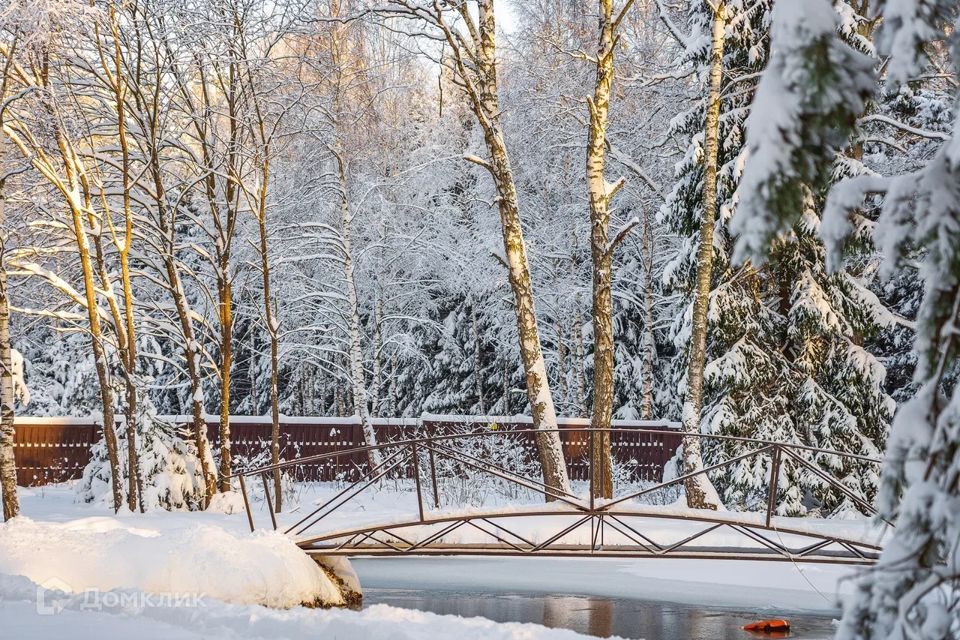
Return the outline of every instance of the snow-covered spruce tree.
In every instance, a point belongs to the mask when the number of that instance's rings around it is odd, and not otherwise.
[[[143,403],[137,425],[137,439],[139,451],[139,462],[143,485],[143,509],[148,510],[154,509],[175,510],[199,510],[205,507],[206,487],[203,469],[190,436],[174,425],[159,420],[153,407],[147,403]],[[103,439],[92,448],[90,463],[84,469],[82,477],[76,488],[77,498],[82,501],[108,504],[111,499],[109,487],[111,478]],[[128,480],[126,474],[129,467],[125,461],[126,443],[126,431],[119,431],[118,440],[120,445],[121,467],[124,471],[124,483]],[[214,464],[211,457],[207,465]]]
[[[839,183],[830,193],[821,230],[830,250],[831,268],[842,265],[844,242],[857,230],[857,211],[868,194],[884,198],[874,237],[884,256],[887,275],[906,257],[919,260],[925,289],[917,320],[917,394],[898,410],[888,442],[879,503],[882,518],[895,520],[895,529],[877,565],[860,581],[858,591],[847,601],[839,638],[846,640],[913,639],[930,640],[960,637],[958,549],[960,538],[960,390],[951,378],[960,364],[960,337],[955,329],[960,318],[960,146],[955,135],[959,121],[924,167],[895,176],[864,175]],[[829,169],[869,91],[877,86],[868,64],[860,59],[836,37],[836,14],[827,0],[798,4],[780,3],[775,20],[775,42],[780,59],[767,73],[755,109],[779,115],[776,122],[750,129],[750,145],[756,152],[746,168],[738,226],[750,229],[740,248],[742,255],[766,255],[772,242],[794,224],[797,212],[791,207],[797,184],[811,181]],[[886,68],[887,87],[896,88],[925,74],[923,53],[932,54],[938,67],[958,71],[957,3],[944,0],[882,2],[876,14],[884,19],[879,45],[881,53],[892,55]]]
[[[727,25],[722,27],[723,40],[718,129],[716,195],[710,289],[706,305],[706,335],[704,376],[699,431],[784,439],[793,426],[782,424],[788,402],[779,390],[786,376],[786,366],[775,347],[783,322],[764,305],[760,295],[762,275],[752,268],[736,270],[731,264],[732,240],[727,226],[733,204],[732,197],[739,178],[739,162],[743,141],[743,127],[756,74],[766,62],[766,32],[770,3],[765,1],[745,12],[743,3],[728,3],[721,18]],[[704,227],[705,162],[706,100],[697,99],[691,108],[673,119],[672,132],[689,140],[686,152],[676,169],[677,180],[661,212],[662,219],[683,239],[676,257],[665,267],[664,280],[668,290],[683,297],[681,309],[670,332],[677,351],[672,367],[677,403],[688,395],[691,351],[698,272],[702,262],[701,233]],[[717,17],[705,3],[693,3],[688,19],[690,30],[682,63],[692,65],[699,75],[692,92],[697,96],[705,94],[711,69],[712,35]],[[762,470],[741,466],[733,476],[741,487],[753,480],[759,485]],[[705,455],[707,463],[733,453],[707,441]],[[742,501],[742,487],[722,496],[728,501]],[[678,403],[673,415],[681,413]]]
[[[751,151],[744,148],[743,129],[768,114],[748,118],[757,70],[764,66],[769,48],[765,33],[770,16],[768,12],[757,21],[745,42],[729,37],[724,54],[728,83],[747,77],[724,91],[734,103],[724,102],[722,114],[734,125],[723,138],[718,194],[722,203],[715,236],[715,276],[708,317],[710,332],[704,376],[704,400],[700,426],[703,431],[878,455],[893,407],[883,390],[884,368],[864,347],[864,340],[875,334],[887,312],[865,285],[848,271],[828,275],[825,264],[826,254],[818,235],[824,192],[833,177],[844,175],[844,165],[799,185],[790,206],[798,214],[770,252],[770,260],[762,265],[732,261],[732,246],[741,230],[729,218],[741,204],[734,193],[740,178],[740,167]],[[855,507],[836,486],[791,462],[781,466],[781,493],[777,500],[777,512],[799,514],[814,508],[823,513],[835,513]],[[737,464],[731,472],[713,477],[725,502],[753,506],[765,500],[769,478],[769,458],[755,457]],[[823,454],[814,461],[830,476],[840,479],[854,494],[872,501],[877,487],[875,467]],[[752,445],[729,441],[704,443],[707,462],[717,462],[750,451]],[[690,334],[678,325],[677,344],[682,349]],[[858,16],[849,4],[843,14],[855,22]],[[682,180],[673,194],[682,193]],[[737,16],[729,23],[739,25]]]
[[[867,249],[852,250],[842,269],[833,275],[826,271],[826,252],[818,235],[826,186],[835,181],[870,172],[863,163],[864,145],[854,143],[843,148],[825,174],[802,185],[801,215],[791,230],[772,247],[769,267],[777,274],[786,323],[785,352],[796,375],[797,388],[792,392],[791,413],[798,427],[801,442],[818,448],[861,453],[875,458],[880,455],[894,408],[893,400],[884,393],[885,370],[876,357],[865,348],[865,343],[890,323],[891,315],[868,288],[870,278],[863,263],[871,255]],[[833,478],[840,479],[852,494],[873,502],[878,482],[877,465],[838,456],[818,455],[814,461]],[[839,19],[836,29],[849,47],[867,56],[873,56],[872,34],[876,21],[860,13],[868,8],[859,2],[834,3]],[[823,515],[865,510],[815,473],[799,470],[799,482],[806,491],[807,506],[818,508]],[[746,122],[749,133],[754,118]],[[771,64],[779,64],[779,53]],[[860,64],[870,64],[861,56]]]

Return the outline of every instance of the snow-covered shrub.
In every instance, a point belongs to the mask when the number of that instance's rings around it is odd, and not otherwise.
[[[485,506],[492,502],[513,501],[531,502],[544,499],[541,492],[526,488],[515,482],[498,477],[493,473],[472,468],[451,457],[438,453],[433,457],[441,506]],[[483,434],[485,429],[489,434],[469,438],[440,440],[437,444],[455,451],[465,457],[477,459],[517,476],[539,482],[542,474],[534,445],[528,434],[520,433],[499,434],[489,431],[489,427],[479,427],[465,423],[446,430],[442,435]],[[419,465],[423,480],[429,481],[430,457],[426,451],[421,450],[419,454]],[[416,437],[424,437],[428,434],[423,432]]]
[[[282,503],[285,509],[298,504],[303,491],[302,482],[305,478],[297,476],[303,471],[298,467],[294,466],[284,470],[281,474],[281,481]],[[251,449],[257,453],[250,455],[235,453],[232,458],[234,470],[245,470],[261,468],[272,464],[270,448],[270,442],[261,440],[257,446]],[[255,502],[262,502],[265,496],[261,479],[258,477],[246,479],[249,500]],[[233,484],[234,491],[239,491],[239,483],[234,479]],[[271,476],[269,489],[272,498],[274,489]],[[297,449],[295,455],[300,455]]]
[[[139,453],[139,471],[143,487],[143,509],[194,510],[202,508],[205,490],[201,465],[192,441],[175,426],[159,420],[150,413],[146,413],[138,419],[137,440],[137,449]],[[111,475],[105,440],[101,437],[100,441],[93,446],[91,460],[85,468],[76,489],[78,498],[84,502],[112,504]],[[127,438],[125,429],[117,429],[118,453],[121,469],[124,474],[122,486],[126,486],[129,470],[127,462]]]

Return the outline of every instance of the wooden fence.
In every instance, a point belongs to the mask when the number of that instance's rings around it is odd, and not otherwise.
[[[15,450],[19,485],[36,486],[79,478],[91,455],[91,447],[100,439],[100,426],[88,419],[54,417],[50,418],[17,417],[16,422]],[[643,421],[614,421],[614,427],[627,430],[614,432],[612,438],[613,457],[633,479],[659,481],[666,463],[674,455],[681,440],[676,423]],[[427,435],[435,436],[495,429],[511,432],[513,443],[532,455],[535,449],[530,419],[522,417],[482,417],[425,415],[420,419],[377,418],[373,420],[379,443]],[[358,418],[282,417],[281,422],[281,457],[286,460],[352,449],[363,445],[361,426]],[[271,426],[269,417],[231,417],[231,436],[235,465],[237,469],[268,463]],[[300,480],[323,481],[356,479],[367,464],[363,453],[350,453],[297,467],[296,475]],[[588,440],[583,429],[590,426],[588,419],[560,418],[559,423],[566,461],[573,480],[586,480]],[[208,438],[215,448],[219,440],[217,416],[208,416]],[[181,426],[189,425],[188,416],[161,416],[162,420]],[[641,429],[644,433],[630,433],[630,429]]]

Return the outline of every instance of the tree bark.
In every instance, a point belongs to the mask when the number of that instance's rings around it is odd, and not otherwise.
[[[9,320],[10,316],[6,267],[4,260],[6,238],[0,235],[0,494],[4,522],[19,515],[20,509],[17,491],[17,480],[14,444],[15,437],[14,414],[15,397],[11,338],[9,328]],[[4,224],[5,202],[2,181],[0,181],[0,231]]]
[[[496,54],[496,20],[493,0],[478,0],[476,21],[463,4],[457,7],[460,17],[469,24],[473,46],[472,51],[465,51],[462,39],[453,34],[438,8],[437,25],[444,33],[471,107],[483,132],[489,160],[470,159],[484,166],[492,176],[496,189],[509,281],[513,294],[520,349],[538,451],[545,485],[557,491],[570,492],[570,485],[559,435],[556,413],[549,385],[539,334],[532,285],[521,224],[517,193],[505,140],[500,124]],[[555,499],[548,491],[545,495],[547,502]]]
[[[578,293],[575,297],[575,311],[570,335],[574,345],[574,364],[575,368],[574,403],[579,417],[586,417],[586,399],[587,395],[586,384],[585,357],[583,329],[583,315],[581,310],[582,298]]]
[[[361,339],[362,329],[351,245],[351,234],[352,216],[349,205],[348,187],[345,163],[341,152],[337,149],[334,154],[338,167],[338,176],[340,184],[341,232],[345,284],[347,289],[348,309],[350,320],[349,332],[350,336],[349,353],[354,415],[359,416],[366,446],[373,447],[378,444],[376,434],[371,420],[366,386]],[[369,449],[368,454],[368,463],[372,474],[383,465],[380,449]]]
[[[115,511],[119,511],[123,501],[120,475],[113,395],[97,296],[96,279],[85,222],[96,223],[89,182],[83,162],[66,133],[58,108],[57,98],[45,75],[36,75],[29,80],[31,86],[45,89],[48,94],[43,106],[49,122],[64,172],[61,177],[47,152],[28,128],[21,122],[1,124],[3,132],[37,171],[60,192],[69,211],[69,225],[76,245],[83,276],[84,292],[82,303],[87,311],[92,350],[98,382],[103,414],[103,430],[111,474],[111,486]]]
[[[587,98],[590,116],[586,162],[586,177],[591,216],[591,253],[593,265],[593,313],[594,353],[593,408],[591,424],[593,444],[591,466],[593,497],[612,498],[612,464],[610,432],[614,397],[614,356],[612,294],[612,255],[614,248],[609,240],[610,203],[617,185],[608,185],[604,176],[606,155],[606,133],[614,72],[614,52],[616,44],[612,12],[612,0],[599,0],[599,43],[596,58],[596,82],[593,96]]]
[[[103,430],[111,473],[111,484],[115,512],[119,510],[123,502],[116,430],[113,393],[107,363],[107,355],[103,345],[103,334],[99,314],[100,310],[96,296],[96,287],[87,234],[81,213],[83,206],[76,202],[72,202],[70,207],[72,224],[83,275],[84,289],[92,349],[98,381],[103,415]]]
[[[703,205],[703,217],[701,222],[695,294],[693,303],[692,324],[686,399],[682,411],[683,431],[687,434],[698,434],[683,438],[683,474],[695,473],[703,468],[700,434],[700,417],[702,409],[708,316],[712,280],[714,227],[717,210],[717,185],[720,113],[726,7],[724,2],[718,2],[714,9],[708,95],[705,122]],[[706,474],[699,474],[684,481],[688,507],[717,510],[719,504],[717,493]]]
[[[122,361],[126,394],[125,415],[125,430],[127,438],[128,476],[127,506],[132,512],[138,508],[142,514],[145,510],[143,499],[143,484],[137,445],[137,438],[139,411],[138,407],[136,329],[132,283],[129,258],[133,240],[134,222],[131,204],[131,191],[132,183],[130,155],[126,124],[126,91],[118,22],[115,10],[110,8],[109,13],[113,44],[114,72],[107,71],[106,56],[101,52],[104,68],[113,89],[118,131],[118,140],[121,152],[122,196],[124,229],[121,241],[111,223],[111,231],[118,253],[121,271],[121,284],[123,292],[123,318],[114,317],[115,324],[123,323],[123,331],[117,331],[118,345]]]
[[[475,391],[477,395],[478,408],[481,415],[487,415],[487,408],[484,390],[481,359],[482,353],[481,342],[475,302],[471,299],[470,304],[471,330],[473,345]]]
[[[220,337],[220,357],[219,374],[221,391],[219,423],[220,456],[218,488],[220,492],[229,492],[231,487],[229,478],[232,472],[232,454],[230,428],[230,400],[232,357],[232,331],[233,327],[232,316],[232,287],[228,276],[224,270],[229,268],[229,257],[227,253],[219,263],[222,275],[218,277],[218,282]]]
[[[279,373],[279,328],[275,314],[271,291],[271,273],[269,259],[266,219],[267,208],[266,202],[270,172],[269,155],[269,147],[266,147],[261,167],[261,185],[259,195],[259,209],[257,213],[263,294],[264,316],[270,344],[270,399],[271,421],[271,465],[280,465],[280,456]],[[279,514],[282,510],[282,485],[281,472],[278,467],[273,474],[275,510]]]
[[[183,288],[176,256],[175,226],[166,202],[166,192],[161,173],[158,144],[155,136],[151,134],[149,166],[154,185],[158,220],[163,247],[161,256],[169,290],[176,310],[183,342],[183,349],[190,385],[190,401],[194,444],[200,462],[205,485],[204,508],[208,507],[213,494],[217,492],[216,474],[210,463],[209,444],[205,414],[200,357],[200,345],[195,336],[190,305]],[[156,124],[151,117],[151,124]]]

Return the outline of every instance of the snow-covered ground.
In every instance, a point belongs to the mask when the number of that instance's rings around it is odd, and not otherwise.
[[[456,636],[464,638],[573,638],[575,634],[529,625],[500,625],[484,620],[439,616],[378,605],[361,611],[315,610],[292,606],[323,586],[291,542],[272,532],[249,533],[245,514],[156,512],[114,515],[103,507],[75,503],[71,487],[58,485],[21,492],[25,518],[0,526],[0,616],[16,638],[49,637],[61,630],[96,629],[91,638],[129,637],[131,629],[143,637],[185,638],[250,637],[430,638]],[[362,563],[361,579],[405,589],[430,586],[453,589],[576,594],[792,611],[836,612],[839,594],[853,588],[848,578],[856,569],[834,565],[688,560],[413,558]],[[348,509],[331,516],[331,527],[353,526],[359,521],[400,519],[415,506],[415,496],[385,489],[367,493]],[[291,524],[334,493],[335,487],[311,485],[299,491],[296,504],[279,519]],[[866,536],[870,528],[858,521],[830,525]],[[254,502],[255,518],[262,527],[270,521],[262,502]],[[532,536],[543,519],[520,523]],[[264,603],[289,609],[270,609],[253,603]]]
[[[96,601],[87,594],[71,594],[42,590],[26,578],[0,575],[0,614],[4,637],[23,639],[58,638],[95,638],[99,640],[127,640],[132,637],[154,640],[261,638],[275,640],[290,638],[425,640],[454,637],[463,640],[573,640],[584,636],[565,630],[556,630],[532,624],[497,623],[481,618],[460,618],[379,605],[360,611],[307,609],[300,607],[282,610],[250,605],[236,605],[205,598],[190,606],[151,600],[149,596],[133,590],[117,590],[99,593]]]

